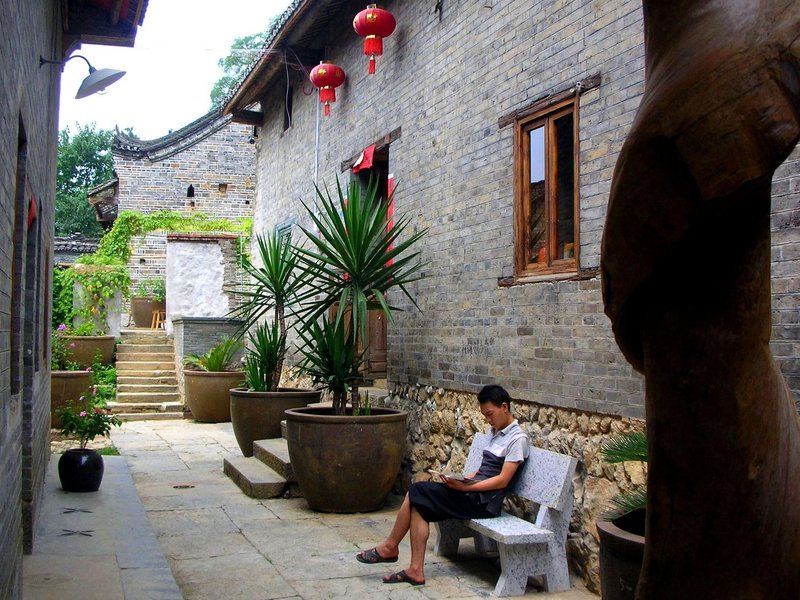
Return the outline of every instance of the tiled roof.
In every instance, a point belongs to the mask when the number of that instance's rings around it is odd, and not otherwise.
[[[54,237],[54,252],[59,253],[67,253],[88,254],[97,251],[99,239],[88,238],[80,234],[76,234],[66,237]]]
[[[154,140],[141,140],[137,139],[117,130],[112,141],[112,153],[119,155],[134,158],[147,158],[154,162],[168,158],[194,145],[228,125],[231,119],[229,115],[223,115],[218,107],[182,128]]]

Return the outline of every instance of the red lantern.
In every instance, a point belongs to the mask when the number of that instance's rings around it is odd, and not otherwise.
[[[395,30],[396,24],[395,18],[389,11],[379,8],[375,4],[371,4],[365,9],[358,13],[353,22],[354,29],[358,35],[365,38],[364,45],[364,54],[369,56],[368,74],[375,74],[375,56],[382,55],[383,51],[383,38],[389,36]]]
[[[335,64],[325,61],[321,61],[321,63],[312,69],[310,75],[310,80],[319,90],[320,101],[324,106],[324,114],[326,117],[330,115],[330,103],[336,101],[335,88],[343,84],[345,80],[345,74],[342,68]]]

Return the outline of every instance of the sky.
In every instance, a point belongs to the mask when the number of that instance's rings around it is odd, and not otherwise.
[[[134,48],[124,48],[84,44],[72,54],[84,55],[96,69],[111,68],[126,71],[126,75],[103,92],[78,100],[74,96],[88,72],[87,64],[79,58],[66,63],[62,74],[59,128],[94,123],[101,129],[130,128],[143,140],[155,139],[184,126],[208,112],[211,105],[209,95],[212,86],[222,74],[216,62],[227,55],[233,39],[265,30],[271,17],[282,12],[290,0],[149,0],[143,25],[139,27]]]

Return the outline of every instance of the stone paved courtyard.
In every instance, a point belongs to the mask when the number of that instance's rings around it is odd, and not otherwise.
[[[491,560],[479,558],[463,547],[458,563],[428,553],[427,586],[383,585],[380,576],[402,567],[409,556],[407,543],[401,550],[401,563],[386,565],[363,565],[353,558],[358,550],[372,547],[388,531],[401,498],[393,497],[388,507],[376,513],[349,515],[318,514],[309,510],[302,499],[254,500],[244,495],[222,472],[223,457],[240,454],[230,424],[202,424],[191,421],[145,421],[128,423],[113,432],[112,439],[130,467],[137,490],[164,554],[184,597],[191,600],[301,598],[305,599],[366,598],[451,598],[466,599],[490,597],[500,570]],[[529,587],[526,596],[570,600],[597,598],[577,584],[570,592],[550,595]]]

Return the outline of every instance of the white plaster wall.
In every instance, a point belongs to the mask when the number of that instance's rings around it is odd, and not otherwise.
[[[221,247],[215,242],[183,241],[169,241],[167,245],[166,302],[166,330],[168,335],[172,335],[172,318],[180,317],[224,317],[230,310],[229,300],[223,289],[224,263]]]

